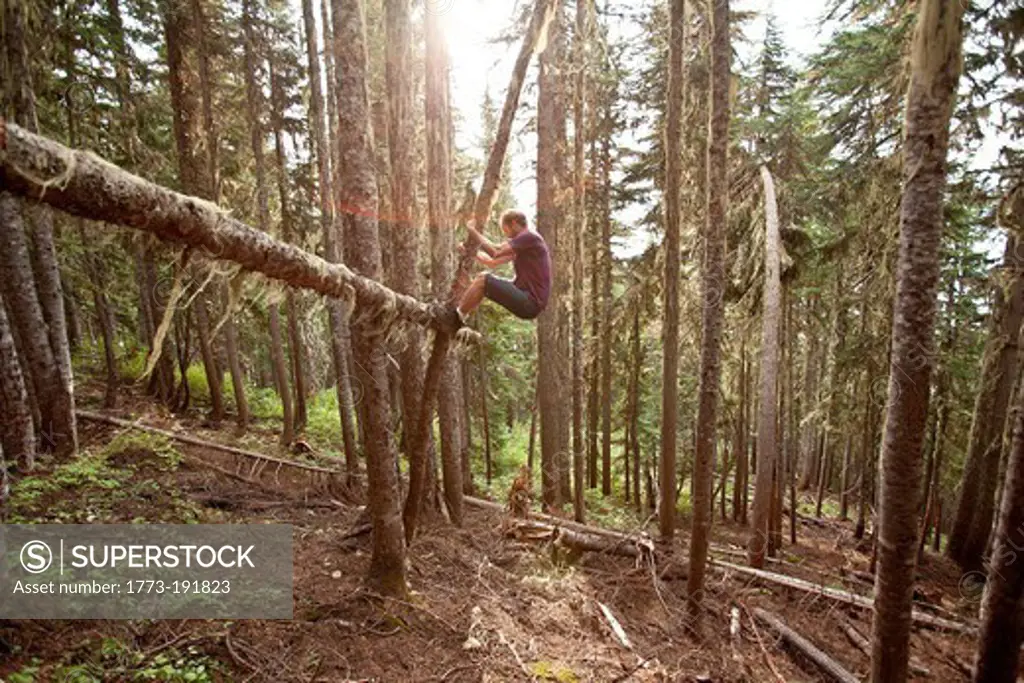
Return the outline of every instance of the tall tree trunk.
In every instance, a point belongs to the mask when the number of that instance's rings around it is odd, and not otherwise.
[[[804,492],[808,489],[818,467],[817,452],[818,436],[816,426],[817,420],[810,417],[818,409],[819,397],[818,385],[820,360],[820,345],[817,334],[809,333],[805,351],[802,387],[803,391],[802,402],[802,418],[803,428],[801,438],[801,452],[799,474],[799,489]],[[813,298],[808,313],[812,321],[814,317],[814,302]]]
[[[707,155],[707,167],[705,247],[701,288],[702,300],[702,330],[699,396],[694,474],[695,479],[688,588],[690,616],[696,619],[700,616],[708,542],[712,466],[717,418],[720,371],[720,349],[723,319],[725,282],[724,249],[728,198],[727,149],[730,115],[729,104],[730,73],[729,0],[714,0],[711,8],[712,44],[710,136]]]
[[[560,230],[562,215],[563,156],[565,151],[565,120],[562,93],[562,19],[558,1],[554,0],[555,12],[549,27],[546,46],[540,57],[539,93],[537,117],[538,144],[537,161],[537,228],[551,250],[553,287],[547,308],[538,321],[538,353],[542,486],[542,498],[546,507],[559,508],[562,504],[562,464],[568,449],[569,439],[565,394],[567,389],[565,361],[569,356],[567,341],[561,334],[566,278],[559,275],[567,261],[562,247],[566,241]]]
[[[448,58],[442,25],[437,12],[428,11],[425,16],[426,52],[426,74],[425,78],[426,116],[427,196],[428,222],[431,241],[433,295],[439,299],[443,298],[452,274],[452,250],[453,236],[450,228],[451,174],[451,113],[449,99]],[[457,428],[459,407],[464,402],[461,393],[469,390],[459,386],[459,372],[454,360],[448,359],[443,367],[438,390],[438,411],[441,441],[442,476],[446,504],[453,523],[461,526],[463,517],[463,494],[468,485],[471,493],[472,481],[469,466],[470,416],[466,414],[464,442]]]
[[[600,371],[601,347],[605,343],[600,334],[602,309],[599,295],[600,253],[598,240],[592,239],[589,251],[590,259],[590,285],[589,290],[591,306],[590,326],[591,330],[590,341],[591,354],[587,414],[588,425],[587,468],[587,484],[589,489],[596,489],[598,484],[598,443],[599,399],[601,383]],[[596,136],[591,143],[591,166],[595,174],[599,163]],[[597,232],[599,222],[594,220],[592,232]],[[593,121],[597,117],[592,117],[592,127],[596,127]],[[591,204],[596,200],[592,199]]]
[[[413,297],[419,297],[418,267],[419,227],[416,223],[415,162],[413,150],[414,127],[412,93],[410,78],[412,46],[409,0],[387,0],[385,4],[386,20],[386,81],[388,97],[388,146],[391,174],[391,267],[396,276],[392,283],[395,290]],[[414,326],[406,331],[405,344],[399,355],[401,382],[401,407],[404,441],[409,463],[410,494],[406,499],[404,514],[407,542],[411,541],[409,529],[415,527],[415,518],[422,512],[422,500],[418,494],[429,477],[429,462],[433,462],[431,429],[425,434],[429,443],[419,444],[420,430],[416,428],[420,418],[425,369],[422,352],[422,331]]]
[[[606,496],[611,495],[612,470],[611,445],[612,436],[611,417],[612,395],[612,366],[611,362],[612,340],[612,262],[611,239],[611,165],[610,144],[611,130],[605,130],[602,140],[601,167],[602,177],[601,265],[602,337],[604,341],[601,348],[601,414],[602,436],[602,494]],[[610,115],[606,115],[606,119],[610,119]]]
[[[4,192],[0,197],[0,223],[3,227],[3,251],[14,250],[4,254],[0,269],[4,281],[2,291],[10,307],[10,322],[15,335],[20,339],[41,419],[41,446],[61,456],[77,451],[77,431],[74,412],[74,395],[69,345],[63,306],[63,291],[54,246],[52,216],[49,208],[41,205],[31,206]],[[13,111],[15,121],[34,133],[38,127],[26,36],[27,29],[23,2],[4,2],[2,61],[6,62],[6,75],[15,87],[5,88],[6,109]],[[29,253],[29,240],[35,257],[35,272]],[[24,227],[25,220],[32,227],[27,236]],[[30,348],[42,343],[47,348]]]
[[[760,393],[757,433],[759,459],[754,493],[752,532],[748,547],[750,567],[762,568],[764,564],[765,551],[768,545],[771,523],[772,501],[778,477],[773,476],[777,468],[778,455],[777,430],[778,408],[777,395],[779,330],[781,311],[780,244],[777,206],[773,179],[768,169],[763,165],[760,170],[764,188],[764,198],[766,218],[765,281],[763,300]]]
[[[243,35],[245,40],[244,57],[246,76],[247,112],[256,186],[258,227],[262,232],[270,234],[271,224],[264,152],[264,134],[259,112],[264,110],[261,85],[257,81],[257,63],[262,61],[257,35],[253,28],[254,13],[252,0],[244,0],[242,16]],[[276,387],[282,400],[283,414],[282,443],[289,445],[294,438],[293,414],[286,373],[284,369],[284,357],[279,318],[279,308],[276,297],[269,297],[268,306],[270,337],[270,352]]]
[[[378,197],[370,123],[364,17],[361,0],[332,0],[332,7],[339,121],[338,143],[343,150],[338,171],[340,209],[345,211],[350,248],[349,260],[354,269],[366,277],[379,280],[383,272],[377,222]],[[385,352],[381,342],[382,330],[374,316],[360,315],[353,323],[353,354],[364,391],[366,414],[364,441],[367,463],[369,507],[373,528],[373,547],[368,580],[386,595],[406,595],[405,541],[397,491],[396,456],[388,429],[389,415]]]
[[[961,62],[961,21],[964,5],[954,0],[923,0],[919,5],[910,63],[911,76],[907,99],[904,150],[904,171],[896,297],[894,311],[888,405],[885,426],[880,503],[880,526],[872,635],[872,682],[903,682],[907,676],[911,607],[914,578],[918,500],[920,495],[921,457],[927,418],[939,265],[939,247],[942,231],[942,194],[945,187],[949,124]]]
[[[633,308],[632,341],[631,361],[632,359],[630,401],[631,407],[630,414],[631,426],[629,432],[633,457],[633,495],[637,514],[641,513],[642,506],[640,493],[641,461],[642,457],[639,445],[640,377],[643,356],[640,335],[640,303],[639,300]]]
[[[358,470],[358,437],[353,419],[354,407],[352,381],[350,370],[351,354],[348,320],[349,304],[343,300],[331,297],[328,301],[328,326],[336,384],[336,390],[345,455],[347,478],[347,486],[355,486],[355,475]],[[337,141],[338,130],[337,101],[335,93],[336,82],[333,57],[333,32],[328,10],[330,3],[322,0],[320,4],[324,44],[323,54],[326,74],[326,93],[329,139],[327,154],[331,163],[331,193],[327,199],[330,206],[330,225],[325,227],[324,242],[325,259],[331,262],[339,262],[344,249],[344,229],[341,212],[335,208],[331,200],[336,197],[340,189],[334,175],[339,167],[340,150]]]
[[[15,465],[26,472],[33,469],[35,460],[35,433],[25,380],[17,354],[12,331],[5,309],[4,299],[0,295],[0,411],[5,416],[0,422],[0,513],[7,490],[7,468]]]
[[[574,198],[572,310],[572,422],[574,518],[578,522],[585,522],[584,484],[585,472],[585,448],[583,423],[585,392],[583,331],[585,327],[583,290],[584,286],[585,233],[587,229],[585,148],[587,128],[585,122],[587,43],[589,38],[588,29],[589,0],[577,0],[574,45],[574,59],[575,71],[573,100],[574,118]],[[627,501],[629,493],[627,464]]]
[[[173,124],[178,162],[179,182],[184,193],[213,201],[214,196],[208,145],[212,141],[207,137],[204,145],[203,113],[209,96],[199,79],[206,60],[201,47],[204,35],[198,2],[177,0],[166,4],[165,29],[169,86],[173,116]],[[224,413],[221,388],[221,377],[215,361],[206,306],[205,292],[200,292],[194,302],[200,350],[211,401],[211,419],[216,422],[223,419]],[[201,284],[206,278],[205,268],[193,267],[193,278]]]
[[[747,433],[746,416],[748,398],[746,390],[747,382],[746,335],[741,332],[739,369],[737,375],[737,392],[739,399],[736,416],[734,452],[734,457],[736,461],[733,494],[733,520],[739,522],[743,517],[749,465],[748,460],[746,437]]]
[[[479,387],[480,391],[485,461],[485,475],[488,488],[492,483],[492,457],[490,427],[488,400],[489,389],[487,384],[486,357],[485,350],[481,347],[480,351],[479,372]]]
[[[843,264],[840,260],[834,278],[834,282],[827,354],[824,360],[825,368],[821,399],[824,403],[824,411],[821,427],[822,448],[818,460],[816,517],[821,518],[823,501],[831,483],[830,479],[835,447],[835,430],[832,424],[836,413],[836,388],[841,382],[839,375],[840,349],[845,336],[845,303],[842,297],[844,280],[843,275]]]
[[[994,513],[994,500],[1008,406],[1018,371],[1019,357],[1018,342],[1021,323],[1024,318],[1024,255],[1020,254],[1023,246],[1017,236],[1011,234],[1007,240],[1002,271],[996,284],[990,334],[982,362],[981,383],[975,405],[970,437],[954,522],[948,541],[947,554],[966,570],[981,569]]]
[[[1024,402],[1018,401],[1013,438],[1009,453],[1006,479],[992,555],[990,560],[981,609],[981,627],[972,680],[976,683],[1012,683],[1017,680],[1021,642],[1024,634],[1020,616],[1020,609],[1024,584],[1024,564],[1018,561],[1018,549],[1024,541],[1024,423]]]
[[[271,118],[274,137],[281,224],[280,234],[284,241],[294,243],[299,236],[294,233],[294,219],[291,213],[288,185],[288,173],[283,138],[285,100],[284,89],[272,49],[268,60],[271,85]],[[307,422],[305,364],[305,345],[302,341],[299,326],[299,305],[295,291],[289,287],[285,289],[285,304],[291,376],[294,388],[294,402],[293,425],[296,433],[302,433]]]
[[[684,85],[683,60],[687,48],[685,27],[687,12],[685,0],[671,0],[670,7],[669,59],[666,109],[664,218],[665,224],[664,254],[665,258],[663,299],[664,303],[661,430],[659,530],[662,538],[671,539],[674,535],[676,520],[676,476],[678,413],[679,284],[680,262],[680,195],[682,182],[681,153],[683,89]]]

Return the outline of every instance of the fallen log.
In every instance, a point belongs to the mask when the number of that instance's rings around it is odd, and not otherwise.
[[[807,659],[813,663],[824,673],[838,683],[860,683],[858,679],[837,662],[807,639],[789,627],[776,615],[760,608],[754,608],[752,611],[755,617],[763,622],[778,633],[783,640]]]
[[[648,551],[643,545],[643,540],[610,539],[602,536],[585,533],[556,525],[533,520],[517,521],[510,525],[505,534],[521,540],[549,543],[579,552],[595,552],[627,557],[635,559]]]
[[[867,638],[862,634],[851,624],[845,621],[840,621],[840,626],[847,638],[856,648],[869,657],[871,656],[871,645]],[[910,670],[913,674],[925,677],[930,677],[930,671],[914,659],[910,658],[909,665]]]
[[[545,522],[552,525],[588,534],[596,535],[627,542],[634,543],[642,537],[638,534],[628,534],[621,532],[583,524],[551,515],[529,511],[530,519]],[[506,506],[495,502],[469,496],[465,496],[464,500],[466,504],[482,509],[507,514],[508,510]]]
[[[331,263],[241,222],[213,203],[165,188],[130,173],[90,152],[71,149],[51,139],[30,132],[0,117],[0,186],[73,215],[107,224],[127,226],[152,234],[161,240],[203,250],[210,258],[234,262],[249,270],[297,287],[303,287],[328,296],[348,300],[385,320],[401,319],[454,332],[455,322],[447,308],[397,293],[378,282],[359,275],[342,263]]]
[[[873,598],[783,575],[730,563],[719,560],[711,559],[713,565],[763,581],[817,595],[849,605],[873,611]],[[915,624],[932,628],[966,634],[974,634],[978,630],[974,626],[945,619],[922,613],[915,609],[912,613],[912,619]]]

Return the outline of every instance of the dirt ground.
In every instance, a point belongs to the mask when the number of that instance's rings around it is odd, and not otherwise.
[[[577,564],[554,563],[549,548],[503,537],[504,514],[468,507],[465,527],[456,529],[438,520],[428,524],[409,550],[410,601],[384,600],[363,587],[369,563],[369,533],[346,538],[364,512],[355,500],[342,500],[325,487],[287,480],[253,486],[232,475],[222,459],[217,471],[204,464],[214,455],[194,446],[173,444],[178,456],[170,458],[143,440],[122,436],[118,428],[82,421],[82,443],[89,452],[106,452],[106,466],[121,473],[119,498],[107,503],[88,478],[26,503],[18,514],[41,521],[182,521],[291,524],[294,528],[294,619],[290,621],[0,621],[0,679],[14,683],[29,681],[153,680],[274,681],[827,681],[813,665],[786,647],[764,623],[751,620],[755,606],[773,612],[859,678],[867,674],[869,658],[852,644],[840,626],[844,621],[869,636],[870,614],[819,596],[758,582],[716,566],[707,573],[706,611],[698,638],[686,626],[685,579],[655,580],[650,567],[638,567],[628,558],[588,552]],[[871,587],[849,572],[868,569],[869,550],[857,550],[851,522],[800,523],[798,545],[786,545],[769,570],[868,595]],[[918,680],[966,681],[974,637],[916,628],[912,640],[914,663],[928,672],[915,675]],[[960,586],[960,573],[943,558],[929,554],[921,571],[919,597],[931,604],[930,614],[971,622],[981,595]],[[746,530],[715,518],[715,557],[740,564]],[[670,562],[672,553],[685,560],[685,534],[670,548],[659,548],[659,564]],[[145,423],[172,426],[170,416],[147,412]],[[729,636],[732,608],[738,609],[741,628],[737,639]],[[177,426],[210,438],[218,435],[196,423]],[[626,643],[617,635],[605,611],[620,624]],[[227,427],[220,440],[232,441]]]

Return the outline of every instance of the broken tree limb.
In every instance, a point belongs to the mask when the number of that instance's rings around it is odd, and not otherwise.
[[[383,316],[446,329],[454,323],[443,306],[432,305],[398,293],[373,280],[359,275],[343,264],[331,263],[241,222],[211,202],[172,191],[126,171],[92,153],[73,149],[0,118],[0,185],[33,200],[44,202],[69,214],[112,225],[122,225],[153,234],[162,241],[203,249],[210,258],[234,262],[249,270],[286,283],[345,300],[354,299],[355,306]]]
[[[871,645],[867,638],[862,634],[850,623],[846,621],[840,621],[840,626],[849,641],[859,650],[870,658],[871,652]],[[909,664],[910,671],[916,675],[927,677],[930,676],[930,671],[911,657]]]
[[[315,475],[320,475],[330,478],[337,477],[341,478],[346,475],[341,471],[293,461],[285,460],[261,453],[244,450],[161,429],[143,424],[85,410],[77,409],[76,416],[80,419],[154,434],[191,445],[273,464],[278,467],[285,467],[299,469]],[[250,479],[211,465],[214,468],[248,483],[257,483]]]
[[[778,633],[783,640],[807,659],[813,663],[833,680],[839,683],[859,683],[858,679],[837,662],[807,639],[789,627],[776,615],[760,608],[752,608],[753,615]]]
[[[495,139],[489,152],[480,191],[474,198],[471,193],[467,193],[467,205],[472,199],[472,216],[461,216],[466,219],[473,217],[476,229],[483,230],[499,184],[516,111],[528,67],[534,53],[542,51],[545,44],[547,31],[555,15],[557,3],[552,0],[536,0],[528,29],[523,38],[507,89]],[[454,306],[468,284],[468,277],[475,263],[475,258],[479,245],[470,232],[464,243],[449,297],[449,304]]]
[[[765,582],[790,588],[817,595],[849,605],[873,611],[873,599],[868,597],[784,575],[734,564],[711,558],[710,562],[715,566],[730,570]],[[912,613],[913,623],[935,629],[967,634],[976,633],[976,627],[922,613],[915,609]]]

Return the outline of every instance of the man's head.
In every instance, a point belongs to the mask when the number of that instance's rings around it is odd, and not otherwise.
[[[528,228],[526,215],[522,212],[517,210],[507,210],[501,215],[500,224],[502,231],[506,237],[513,238]]]

